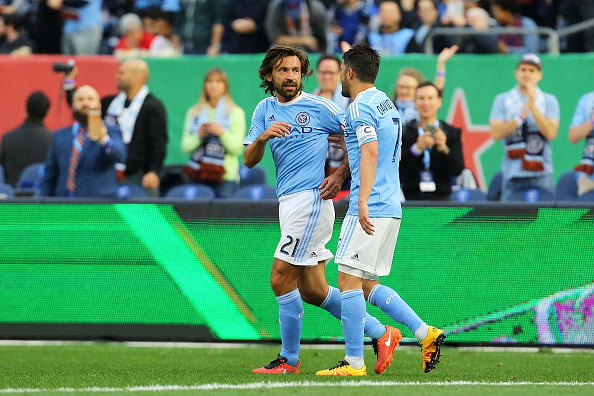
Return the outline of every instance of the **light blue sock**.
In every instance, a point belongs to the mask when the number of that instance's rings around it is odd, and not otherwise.
[[[355,290],[349,290],[341,293],[341,318],[346,347],[346,356],[357,357],[363,357],[364,335],[364,325],[366,314],[366,306],[362,288]]]
[[[372,290],[369,295],[369,302],[383,310],[389,316],[394,320],[405,325],[408,328],[414,333],[424,322],[394,290],[384,285],[378,284]]]
[[[276,298],[279,306],[279,317],[282,346],[280,355],[286,358],[288,363],[294,367],[297,363],[299,358],[301,330],[302,324],[303,308],[303,304],[298,288],[292,291]]]
[[[332,315],[338,319],[341,319],[341,298],[339,289],[335,287],[329,286],[328,294],[320,306],[322,308],[328,311]],[[377,339],[384,335],[386,328],[378,319],[366,313],[366,318],[364,332],[371,338]]]

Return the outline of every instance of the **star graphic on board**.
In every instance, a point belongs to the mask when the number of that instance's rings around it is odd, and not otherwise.
[[[471,169],[477,180],[480,188],[486,190],[486,182],[480,157],[494,142],[490,137],[490,130],[488,124],[478,125],[474,125],[470,119],[470,113],[463,89],[457,88],[454,92],[446,121],[451,124],[462,129],[463,152],[465,164],[465,167]]]

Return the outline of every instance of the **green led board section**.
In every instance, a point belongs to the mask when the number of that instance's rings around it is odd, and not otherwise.
[[[150,326],[201,326],[211,333],[203,340],[279,340],[278,309],[268,281],[273,255],[279,236],[276,204],[254,209],[243,205],[177,203],[173,204],[51,203],[3,203],[0,208],[0,325],[73,325],[88,324]],[[590,249],[594,226],[594,213],[589,208],[549,208],[489,206],[479,207],[406,207],[391,274],[382,281],[396,290],[426,322],[446,329],[449,342],[477,344],[497,343],[594,345],[594,249]],[[340,322],[321,309],[305,305],[302,339],[314,341],[342,340]],[[328,247],[335,252],[343,211],[339,208],[334,234]],[[329,283],[336,285],[336,265],[332,261],[326,266]],[[369,305],[369,312],[385,323],[393,323],[382,311]],[[409,341],[413,335],[409,330],[399,326]]]

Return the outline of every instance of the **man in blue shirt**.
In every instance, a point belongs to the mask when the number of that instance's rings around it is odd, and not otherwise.
[[[329,134],[342,134],[341,125],[344,113],[337,105],[327,99],[303,92],[302,78],[312,74],[308,57],[304,51],[286,46],[277,46],[268,50],[259,69],[259,74],[262,82],[260,86],[273,95],[261,101],[254,111],[250,130],[245,140],[244,165],[254,167],[263,158],[266,146],[270,145],[276,170],[281,238],[275,251],[270,283],[279,304],[279,317],[282,347],[279,357],[263,367],[255,369],[254,373],[273,374],[300,373],[299,355],[303,301],[321,307],[340,319],[340,294],[337,288],[328,286],[325,275],[325,264],[334,256],[325,246],[331,237],[334,220],[334,207],[331,199],[337,194],[348,172],[346,161],[331,175],[325,178],[324,170]],[[392,360],[392,353],[401,338],[400,331],[383,325],[376,319],[366,314],[365,332],[374,340],[387,334],[395,341],[378,349],[378,363],[384,372]]]
[[[525,54],[518,61],[515,72],[517,85],[510,90],[497,95],[492,105],[489,121],[492,140],[503,140],[505,152],[501,170],[503,176],[501,201],[518,200],[532,189],[552,196],[554,187],[552,151],[551,141],[557,137],[559,125],[560,112],[557,98],[551,94],[542,91],[538,85],[543,76],[541,59],[535,54]]]
[[[428,373],[439,363],[440,347],[445,337],[443,330],[425,324],[394,290],[379,283],[379,277],[389,275],[402,215],[400,201],[399,164],[402,142],[402,120],[394,105],[384,92],[378,90],[374,85],[379,69],[380,58],[378,52],[365,44],[357,44],[344,54],[341,70],[342,94],[351,97],[353,101],[347,110],[345,122],[345,140],[352,178],[350,202],[341,230],[335,261],[338,265],[338,281],[341,294],[341,318],[346,345],[346,358],[330,369],[318,371],[315,375],[352,376],[362,376],[367,374],[363,352],[365,313],[365,299],[382,309],[393,319],[407,326],[415,335],[421,345],[423,371]],[[377,343],[387,345],[393,342],[389,334],[387,338],[381,337]]]

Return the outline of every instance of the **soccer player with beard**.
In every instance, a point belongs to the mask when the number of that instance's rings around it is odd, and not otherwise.
[[[440,347],[446,336],[441,329],[427,325],[393,289],[379,282],[379,278],[390,274],[402,213],[400,202],[399,163],[402,144],[402,120],[400,114],[385,93],[377,89],[374,84],[379,70],[380,56],[375,50],[366,44],[357,44],[344,53],[341,70],[342,94],[353,99],[347,110],[345,122],[345,140],[352,179],[349,207],[342,225],[335,261],[338,265],[338,280],[341,298],[341,319],[346,347],[346,357],[332,368],[318,371],[315,375],[334,376],[367,376],[363,350],[364,325],[366,314],[366,301],[380,308],[394,320],[407,326],[414,334],[421,346],[423,371],[427,373],[434,369],[440,358]],[[392,343],[389,339],[380,343]]]
[[[262,160],[267,144],[270,145],[276,169],[281,237],[275,252],[270,282],[278,302],[282,348],[278,358],[263,367],[255,369],[254,373],[275,374],[300,373],[299,357],[303,301],[320,307],[340,319],[340,294],[337,288],[328,286],[325,275],[325,264],[334,256],[325,246],[331,237],[335,215],[332,200],[348,173],[348,166],[346,162],[330,176],[324,178],[324,167],[329,136],[333,134],[342,134],[341,126],[344,115],[341,109],[328,99],[303,92],[302,78],[312,74],[306,52],[287,46],[276,46],[268,50],[259,69],[260,86],[273,96],[262,100],[254,111],[250,130],[245,140],[244,165],[252,167]],[[378,351],[378,372],[383,372],[392,360],[392,354],[402,336],[396,328],[383,326],[376,318],[366,315],[365,332],[373,338],[389,337],[392,341]]]

